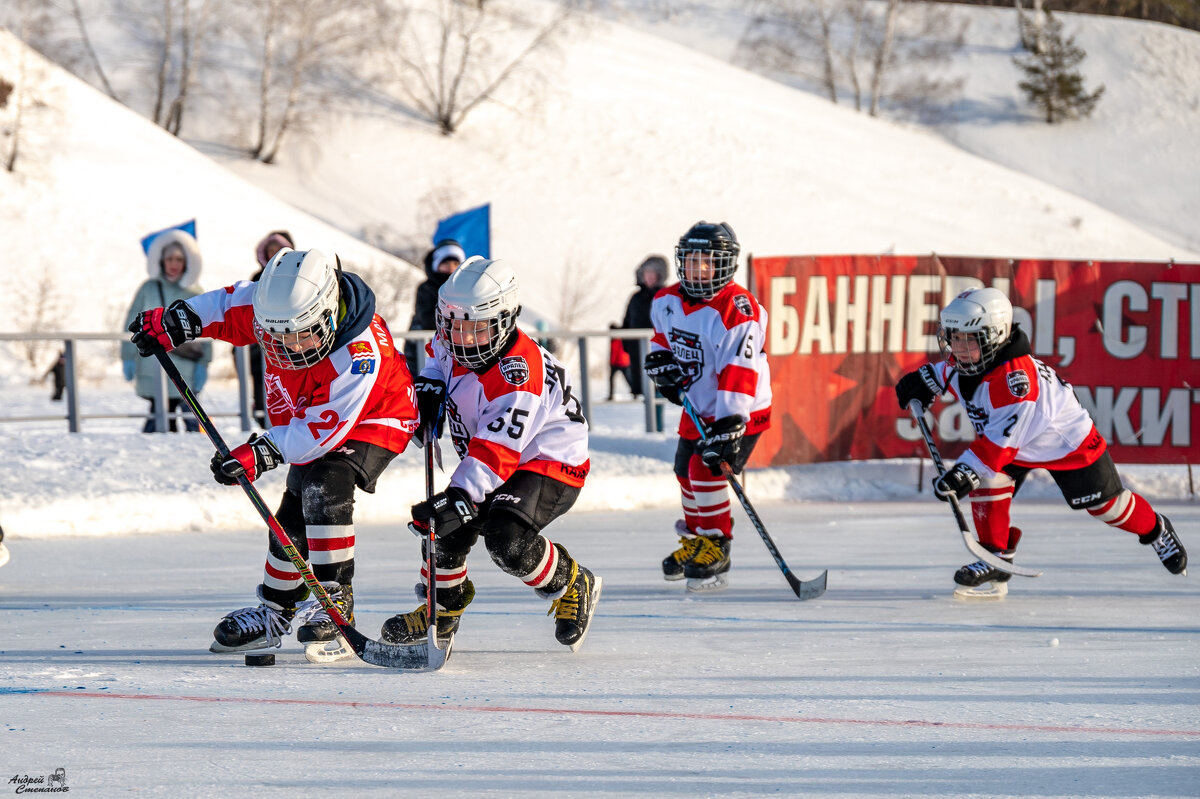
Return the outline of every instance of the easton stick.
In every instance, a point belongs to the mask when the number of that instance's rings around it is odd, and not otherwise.
[[[429,660],[421,650],[413,652],[411,647],[392,646],[370,639],[349,625],[284,530],[265,503],[259,492],[243,474],[236,479],[321,606],[358,657],[373,665],[404,670],[429,671]],[[222,458],[230,458],[229,449],[175,365],[160,346],[154,353],[163,369],[195,416]]]
[[[825,592],[827,585],[827,569],[812,580],[802,581],[795,576],[784,560],[757,513],[749,501],[743,489],[728,463],[721,462],[720,467],[722,473],[738,498],[747,516],[758,533],[795,594],[801,601],[821,596]],[[685,392],[681,392],[684,409],[702,435],[707,432],[707,428]]]
[[[1042,571],[1018,566],[997,556],[979,544],[967,523],[957,496],[950,494],[947,499],[952,509],[965,545],[969,552],[980,560],[1000,571],[1020,576],[1037,577],[1042,575]],[[923,437],[939,477],[946,472],[945,465],[924,417],[925,408],[915,399],[908,404],[908,410],[913,417]]]

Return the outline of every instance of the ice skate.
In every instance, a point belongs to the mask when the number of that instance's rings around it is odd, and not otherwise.
[[[559,642],[569,647],[572,652],[577,651],[582,644],[588,632],[596,604],[601,596],[602,578],[596,576],[589,570],[575,562],[572,566],[572,574],[564,593],[553,601],[548,615],[553,612],[556,619],[555,636]]]
[[[210,646],[211,652],[230,652],[247,651],[271,647],[280,647],[283,637],[291,633],[291,626],[297,612],[296,604],[285,606],[264,598],[262,584],[256,591],[261,602],[259,606],[243,608],[227,614],[214,629],[214,641]]]
[[[695,593],[708,593],[725,589],[728,585],[727,574],[731,566],[730,549],[732,540],[722,535],[716,536],[697,536],[698,548],[692,559],[684,565],[684,575],[687,579],[687,591]]]
[[[954,580],[957,586],[954,592],[954,598],[966,600],[998,600],[1004,598],[1009,590],[1007,584],[1013,575],[1001,571],[982,561],[978,561],[963,566],[955,573]],[[987,548],[1003,560],[1011,563],[1014,558],[1016,546],[1020,539],[1021,531],[1017,528],[1010,528],[1009,548],[1004,550]]]
[[[675,530],[679,537],[679,547],[665,558],[662,562],[664,580],[673,581],[684,579],[684,565],[694,556],[700,545],[696,535],[689,530],[684,520],[677,520],[675,524]]]
[[[326,663],[339,661],[353,656],[353,650],[341,635],[327,612],[318,603],[317,609],[308,621],[297,628],[296,635],[298,642],[306,644],[305,653],[306,659],[314,663]],[[335,581],[322,582],[322,585],[345,620],[353,626],[354,620],[354,607],[353,590],[350,584],[342,585]]]
[[[1139,537],[1140,544],[1152,546],[1163,565],[1170,573],[1186,576],[1187,554],[1168,518],[1159,514],[1157,523],[1154,529],[1148,533]]]
[[[428,637],[428,615],[427,604],[422,603],[419,607],[408,613],[396,615],[385,621],[381,630],[381,640],[389,644],[409,646],[426,644]],[[461,591],[443,589],[438,592],[439,597],[445,595],[448,607],[438,603],[436,607],[437,625],[437,640],[439,648],[451,641],[459,626],[463,612],[473,599],[475,594],[473,583],[467,579],[461,586]],[[425,587],[422,583],[418,591],[418,596],[423,596]]]

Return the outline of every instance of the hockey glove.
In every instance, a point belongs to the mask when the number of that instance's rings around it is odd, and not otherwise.
[[[949,501],[950,496],[955,496],[960,500],[966,498],[972,491],[980,486],[980,478],[969,466],[960,463],[933,481],[933,489],[936,496],[943,501]]]
[[[686,386],[686,379],[680,365],[669,350],[656,350],[648,354],[644,361],[644,368],[647,375],[652,379],[661,395],[674,405],[682,405],[682,392]]]
[[[423,442],[426,430],[432,430],[432,438],[440,438],[444,428],[444,403],[446,387],[445,383],[439,380],[418,376],[413,381],[419,419],[419,424],[413,438],[418,442]]]
[[[436,537],[441,538],[446,537],[477,518],[479,514],[479,508],[466,491],[451,485],[443,492],[436,494],[427,500],[418,503],[412,507],[413,520],[409,525],[409,529],[418,537],[427,537],[430,523],[434,523]]]
[[[915,399],[920,403],[923,408],[928,408],[933,402],[934,398],[942,393],[944,389],[937,381],[934,368],[931,364],[925,364],[915,371],[905,374],[898,382],[895,388],[900,407],[906,411],[910,402]]]
[[[151,357],[159,350],[169,352],[184,343],[200,336],[202,328],[200,317],[182,300],[176,300],[166,309],[156,308],[140,312],[127,329],[134,334],[131,339],[143,357]]]
[[[714,475],[721,475],[720,464],[725,463],[736,469],[739,454],[745,430],[745,421],[739,416],[731,415],[713,422],[697,444],[697,451],[703,463],[713,471]]]
[[[265,472],[275,468],[283,463],[282,455],[272,440],[265,436],[254,434],[247,442],[238,446],[231,450],[228,457],[224,458],[218,453],[214,455],[210,463],[210,467],[217,482],[226,485],[237,485],[239,476],[245,475],[251,483]]]

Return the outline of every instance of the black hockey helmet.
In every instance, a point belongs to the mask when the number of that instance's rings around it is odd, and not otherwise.
[[[680,238],[675,251],[676,267],[680,282],[687,294],[698,299],[711,299],[732,281],[737,268],[737,263],[740,247],[733,229],[726,223],[711,223],[700,221],[694,225]],[[690,259],[697,265],[690,278],[685,268]]]

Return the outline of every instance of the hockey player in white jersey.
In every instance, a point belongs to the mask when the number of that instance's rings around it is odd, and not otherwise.
[[[925,408],[944,392],[963,403],[977,436],[955,466],[933,482],[936,495],[946,501],[950,495],[970,499],[979,543],[1011,563],[1022,531],[1010,525],[1010,502],[1029,472],[1037,468],[1047,469],[1071,507],[1084,510],[1109,525],[1137,535],[1142,544],[1150,545],[1171,574],[1186,574],[1187,555],[1169,520],[1155,511],[1146,499],[1123,487],[1105,441],[1069,386],[1052,368],[1032,357],[1027,335],[1013,323],[1013,309],[1007,297],[994,287],[963,291],[941,311],[939,341],[947,360],[922,366],[900,378],[895,389],[902,409],[915,399]],[[962,598],[1003,598],[1010,576],[981,561],[963,566],[955,573],[956,595]]]
[[[420,441],[427,426],[440,436],[443,419],[461,460],[444,491],[412,507],[413,532],[426,538],[432,520],[437,541],[437,634],[443,641],[453,635],[475,593],[466,568],[466,555],[481,535],[495,564],[552,602],[557,640],[574,651],[583,643],[603,582],[541,531],[574,504],[589,470],[588,428],[563,367],[552,356],[515,326],[520,311],[517,276],[509,264],[474,256],[453,273],[438,292],[435,339],[427,346],[428,362],[415,382],[420,426],[415,437]],[[395,645],[424,643],[429,625],[424,601],[415,611],[394,616],[383,624],[382,639]],[[423,567],[416,593],[424,598],[429,576]]]
[[[651,304],[651,318],[655,331],[644,368],[664,397],[679,405],[684,391],[708,430],[699,431],[686,413],[681,417],[674,469],[680,487],[684,518],[676,526],[680,546],[663,560],[662,569],[666,580],[686,579],[689,591],[710,591],[724,589],[731,564],[732,519],[727,483],[720,471],[720,462],[728,463],[735,474],[742,470],[762,432],[769,426],[772,395],[769,368],[764,350],[767,313],[752,294],[733,282],[740,248],[734,231],[725,223],[713,224],[700,221],[680,238],[674,254],[679,282],[661,290]]]

